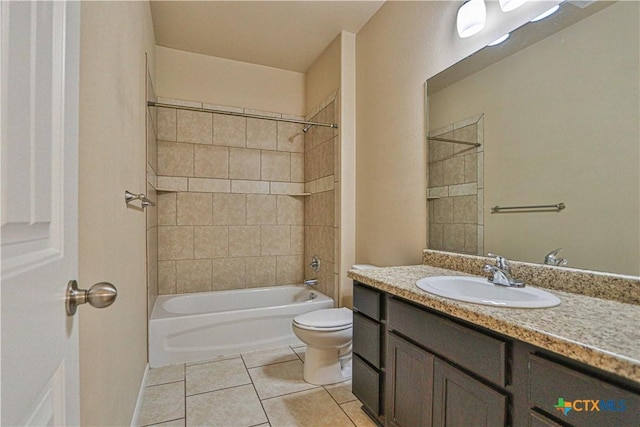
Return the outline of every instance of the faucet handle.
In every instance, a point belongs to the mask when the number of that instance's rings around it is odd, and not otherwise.
[[[510,265],[508,260],[504,257],[496,254],[490,253],[488,253],[488,256],[496,259],[497,266],[502,270],[507,271],[507,273],[510,269]]]
[[[568,264],[568,260],[563,258],[558,258],[558,254],[563,251],[563,248],[559,248],[552,251],[545,255],[544,259],[544,263],[548,265],[563,266]]]

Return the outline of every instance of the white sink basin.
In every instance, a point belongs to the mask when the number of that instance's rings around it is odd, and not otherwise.
[[[419,279],[416,284],[420,289],[439,296],[467,302],[499,307],[522,308],[543,308],[556,306],[561,303],[560,299],[548,292],[538,289],[529,287],[519,288],[496,285],[488,282],[486,278],[480,278],[464,276],[438,276]]]

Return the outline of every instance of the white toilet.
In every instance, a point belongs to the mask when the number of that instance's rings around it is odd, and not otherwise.
[[[344,381],[351,378],[350,365],[353,319],[352,311],[347,308],[333,308],[313,311],[296,316],[293,320],[292,326],[294,334],[307,345],[304,366],[304,380],[310,384],[323,385]]]
[[[351,310],[347,308],[333,308],[313,311],[296,316],[293,320],[292,327],[294,334],[307,345],[303,373],[305,382],[317,385],[330,384],[347,380],[351,378],[351,357],[353,322],[353,315]],[[358,265],[351,268],[360,269],[375,268],[375,266],[367,265]]]

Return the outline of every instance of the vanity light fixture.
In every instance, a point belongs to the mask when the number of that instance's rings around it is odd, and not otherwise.
[[[506,33],[506,34],[502,36],[494,41],[488,44],[487,46],[495,46],[503,42],[508,38],[510,34],[508,33]]]
[[[499,0],[499,4],[502,11],[504,12],[508,12],[514,10],[524,4],[527,0]]]
[[[551,15],[557,11],[560,7],[560,5],[558,4],[549,9],[531,20],[530,22],[536,22],[541,20]]]
[[[469,0],[460,7],[457,13],[457,31],[460,38],[467,38],[477,33],[483,29],[486,19],[486,8],[484,0]]]

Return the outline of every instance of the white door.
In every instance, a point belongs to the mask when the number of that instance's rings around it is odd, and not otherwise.
[[[1,87],[1,274],[1,422],[3,426],[26,425],[77,425],[79,420],[78,349],[78,317],[68,317],[65,311],[65,291],[68,281],[77,276],[77,184],[79,35],[80,3],[43,1],[39,2],[1,1],[0,5],[1,55],[0,83]]]

